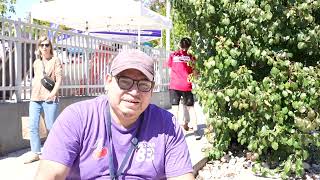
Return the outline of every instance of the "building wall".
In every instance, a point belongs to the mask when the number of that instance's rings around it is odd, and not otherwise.
[[[28,112],[29,102],[20,102],[20,103],[0,104],[0,156],[5,154],[25,148],[29,148],[29,140],[23,139],[22,134],[22,117],[28,116]],[[171,107],[169,96],[169,92],[157,92],[153,94],[151,103],[155,104],[163,108],[168,109]],[[95,98],[93,97],[65,97],[61,98],[60,105],[60,112],[66,107],[71,104],[80,101]]]

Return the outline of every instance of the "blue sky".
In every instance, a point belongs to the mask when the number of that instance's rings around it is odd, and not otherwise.
[[[12,18],[15,19],[21,18],[21,20],[24,20],[27,16],[27,12],[29,12],[30,11],[33,4],[38,3],[41,1],[39,0],[17,0],[16,4],[15,5],[16,14],[12,15]]]

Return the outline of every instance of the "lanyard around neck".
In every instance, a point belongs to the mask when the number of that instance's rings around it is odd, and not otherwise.
[[[119,176],[123,173],[124,167],[133,151],[133,150],[137,149],[138,141],[137,137],[139,133],[142,122],[144,117],[144,113],[142,113],[141,117],[140,115],[141,121],[138,125],[138,130],[137,128],[136,136],[132,138],[130,147],[125,156],[122,162],[118,171],[116,171],[114,166],[113,159],[113,145],[112,140],[111,121],[110,108],[108,103],[106,112],[107,114],[107,124],[109,143],[109,166],[110,178],[113,180],[117,180]]]

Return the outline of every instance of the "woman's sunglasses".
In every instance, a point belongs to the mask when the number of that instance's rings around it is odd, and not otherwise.
[[[47,48],[51,45],[47,43],[45,44],[40,44],[40,47],[47,47]]]

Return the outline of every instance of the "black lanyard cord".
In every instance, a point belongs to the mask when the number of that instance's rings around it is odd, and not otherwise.
[[[107,108],[107,125],[109,141],[109,164],[110,178],[113,180],[117,180],[119,176],[123,173],[124,168],[129,158],[134,150],[137,149],[138,142],[138,138],[137,137],[140,130],[141,125],[142,127],[142,122],[144,117],[143,115],[144,113],[140,116],[141,120],[141,122],[139,123],[137,131],[136,136],[131,139],[131,143],[130,147],[125,156],[122,162],[118,171],[116,171],[114,166],[113,159],[113,149],[112,138],[111,125],[111,121],[110,108],[108,103]]]

